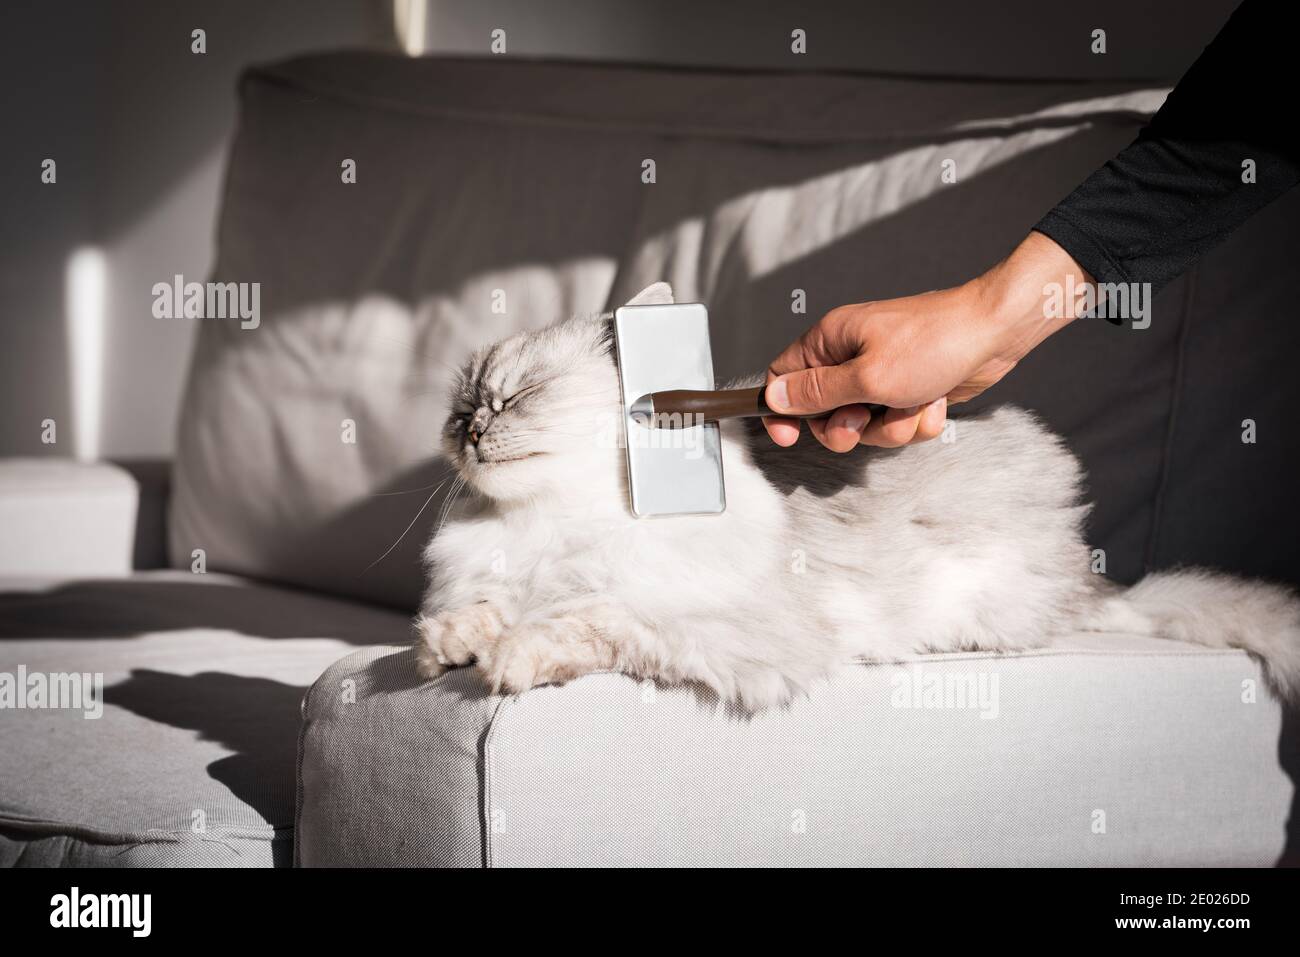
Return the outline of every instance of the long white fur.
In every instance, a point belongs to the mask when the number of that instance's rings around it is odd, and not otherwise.
[[[1021,649],[1048,644],[1054,636],[1080,630],[1126,631],[1246,650],[1262,658],[1275,688],[1300,698],[1300,603],[1281,587],[1198,570],[1152,575],[1125,592],[1090,572],[1090,551],[1082,540],[1081,468],[1062,442],[1029,414],[1009,407],[955,422],[955,441],[835,455],[805,436],[793,449],[777,449],[754,422],[727,422],[722,427],[728,506],[722,515],[636,519],[628,508],[625,458],[618,443],[621,409],[608,317],[576,319],[505,340],[472,358],[455,389],[442,445],[477,499],[433,538],[425,551],[432,579],[417,622],[420,668],[430,678],[453,666],[476,664],[495,689],[513,692],[611,668],[670,682],[697,682],[752,710],[776,704],[805,691],[849,659],[894,660],[919,652]],[[671,302],[668,285],[657,282],[631,302]],[[467,437],[471,424],[482,433],[476,446]]]

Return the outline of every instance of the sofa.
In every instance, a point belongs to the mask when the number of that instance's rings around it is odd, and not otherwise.
[[[719,378],[756,370],[823,311],[844,302],[901,295],[959,282],[994,263],[1070,188],[1131,138],[1167,92],[1134,83],[964,81],[871,75],[685,70],[492,58],[407,58],[340,51],[255,68],[241,80],[239,129],[228,160],[213,281],[259,284],[259,321],[201,318],[170,462],[0,461],[0,669],[17,693],[0,712],[0,862],[36,866],[1270,865],[1296,857],[1297,726],[1246,654],[1124,634],[1062,635],[1023,655],[949,654],[884,665],[856,662],[790,707],[747,715],[694,689],[603,673],[513,696],[492,695],[469,669],[425,683],[415,674],[409,623],[423,589],[422,544],[461,510],[436,451],[449,371],[475,346],[573,314],[605,312],[656,279],[672,282],[679,301],[707,302]],[[1149,570],[1189,563],[1300,584],[1295,485],[1299,328],[1287,281],[1300,235],[1300,195],[1269,207],[1157,296],[1149,323],[1077,321],[958,415],[1008,401],[1034,410],[1069,441],[1088,471],[1093,571],[1128,584]],[[102,710],[41,704],[17,678],[102,675]]]

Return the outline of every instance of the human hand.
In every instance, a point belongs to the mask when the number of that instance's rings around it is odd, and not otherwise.
[[[1005,376],[1034,346],[1075,317],[1077,308],[1058,318],[1044,314],[1045,286],[1058,281],[1067,290],[1070,275],[1077,290],[1092,281],[1067,253],[1044,234],[1032,233],[1008,258],[980,277],[958,287],[897,299],[848,305],[832,310],[784,351],[769,365],[765,399],[770,408],[799,415],[827,414],[806,420],[815,437],[832,451],[845,452],[860,444],[895,447],[936,437],[943,430],[948,404],[968,401]],[[794,445],[799,433],[801,419],[774,415],[763,420],[771,438],[780,446]],[[888,406],[884,414],[873,418],[867,403]]]

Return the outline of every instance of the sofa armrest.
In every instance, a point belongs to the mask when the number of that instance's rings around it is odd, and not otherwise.
[[[1078,633],[1025,652],[922,655],[897,664],[849,663],[786,707],[746,715],[689,686],[654,685],[620,674],[595,674],[509,696],[492,696],[473,669],[454,669],[432,682],[420,679],[411,647],[372,645],[330,665],[305,698],[298,757],[297,863],[302,866],[676,867],[911,866],[1167,867],[1270,866],[1287,852],[1295,769],[1278,753],[1288,736],[1283,710],[1272,696],[1243,706],[1241,682],[1263,683],[1261,667],[1243,653],[1136,635]],[[1095,829],[1100,808],[1112,832]]]
[[[171,461],[166,459],[123,459],[112,463],[128,473],[136,482],[138,489],[138,504],[134,536],[133,567],[137,571],[172,567],[169,560],[167,528],[171,494]]]
[[[0,577],[118,577],[131,573],[139,495],[137,483],[124,469],[105,463],[86,464],[63,459],[0,459]]]

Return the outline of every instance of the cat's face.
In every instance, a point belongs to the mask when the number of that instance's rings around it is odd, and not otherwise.
[[[479,351],[467,362],[452,387],[449,416],[442,432],[442,448],[469,485],[490,499],[505,502],[545,499],[554,496],[610,495],[621,485],[624,463],[620,442],[622,412],[610,317],[573,319],[538,331],[520,333]],[[671,301],[671,292],[665,284],[656,284],[635,297],[631,303]]]

